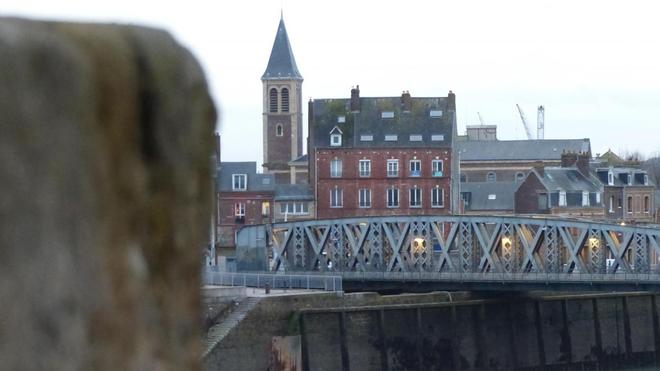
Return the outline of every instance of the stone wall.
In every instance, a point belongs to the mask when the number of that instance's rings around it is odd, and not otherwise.
[[[201,350],[200,329],[199,269],[209,223],[211,187],[209,166],[216,113],[201,69],[192,55],[164,31],[134,26],[46,22],[1,18],[0,23],[0,178],[0,314],[0,370],[174,370],[197,369]]]

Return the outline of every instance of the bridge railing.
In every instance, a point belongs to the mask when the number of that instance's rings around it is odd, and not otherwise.
[[[233,286],[241,286],[255,288],[266,288],[267,286],[273,289],[312,289],[328,291],[343,291],[342,277],[338,275],[295,274],[265,273],[248,273],[216,272],[208,270],[203,273],[202,280],[203,284],[208,285]]]

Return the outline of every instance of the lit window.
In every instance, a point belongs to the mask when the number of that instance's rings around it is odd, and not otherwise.
[[[398,159],[388,159],[387,162],[387,176],[390,177],[397,177],[399,174],[399,164]]]
[[[431,117],[435,118],[442,117],[443,112],[440,110],[430,110],[429,115]]]
[[[442,177],[443,175],[443,162],[442,160],[434,159],[436,160],[432,160],[432,173],[434,177]]]
[[[389,119],[394,118],[394,112],[392,111],[384,111],[381,113],[381,117],[384,119]]]
[[[371,161],[367,159],[363,160],[359,160],[359,176],[362,177],[369,177],[371,174]]]
[[[566,192],[564,191],[560,191],[559,194],[558,206],[566,206]]]
[[[234,190],[243,191],[247,189],[247,175],[245,174],[233,174],[232,177],[232,190]]]
[[[409,190],[410,196],[410,207],[421,207],[421,198],[422,196],[421,189],[416,187]]]
[[[245,203],[236,203],[234,209],[235,217],[240,218],[244,218],[245,216]]]
[[[370,189],[359,189],[359,207],[362,208],[367,208],[371,207],[371,193]]]
[[[337,208],[341,208],[343,205],[343,190],[339,188],[334,188],[336,189],[330,190],[330,207]]]
[[[391,208],[394,208],[399,207],[399,190],[396,188],[389,188],[387,191],[387,206]]]
[[[282,108],[282,112],[289,112],[289,91],[287,88],[283,88],[281,91],[281,98],[282,102],[281,106]]]
[[[330,176],[333,177],[341,177],[342,175],[342,160],[338,159],[335,159],[330,162]]]
[[[410,160],[409,164],[410,176],[413,177],[417,177],[421,176],[421,160]]]
[[[582,194],[582,205],[583,207],[590,206],[589,192],[587,191],[583,191]]]
[[[488,172],[486,180],[489,182],[495,182],[496,180],[496,174],[493,172]]]
[[[398,139],[398,135],[385,135],[385,141],[397,141]]]
[[[283,136],[283,128],[281,124],[278,124],[276,127],[276,135],[279,136]]]
[[[444,135],[439,134],[435,134],[431,136],[431,141],[444,141]]]
[[[430,206],[434,207],[439,208],[444,206],[444,189],[437,186],[436,187],[432,189],[432,205]]]

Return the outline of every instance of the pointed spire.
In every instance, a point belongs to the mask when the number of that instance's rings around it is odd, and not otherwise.
[[[298,70],[292,50],[289,41],[283,18],[283,13],[282,11],[280,21],[268,64],[267,68],[262,77],[262,80],[281,79],[290,79],[303,80],[302,76]]]

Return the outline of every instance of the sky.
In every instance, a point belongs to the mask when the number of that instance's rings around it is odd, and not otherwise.
[[[450,89],[456,94],[459,133],[463,135],[466,125],[479,124],[478,112],[486,124],[498,124],[498,138],[502,140],[527,138],[516,105],[521,106],[535,135],[537,105],[545,106],[545,139],[591,138],[592,153],[640,151],[645,156],[660,155],[660,21],[660,3],[655,1],[563,0],[539,1],[485,0],[439,1],[276,0],[208,1],[164,1],[0,0],[0,13],[5,15],[64,20],[142,24],[166,29],[198,58],[207,76],[212,95],[220,112],[217,129],[222,135],[222,161],[262,161],[262,84],[260,78],[266,67],[281,14],[284,18],[297,65],[303,77],[303,119],[306,134],[307,115],[305,102],[311,98],[348,98],[352,86],[359,85],[361,96],[399,96],[404,89],[414,96],[446,96]]]

